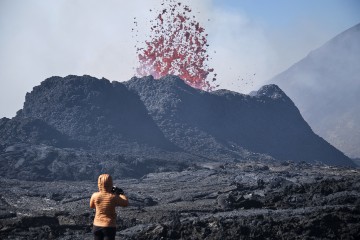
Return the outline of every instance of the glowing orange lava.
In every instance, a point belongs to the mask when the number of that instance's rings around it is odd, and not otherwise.
[[[150,40],[145,42],[144,48],[137,47],[137,53],[140,66],[135,70],[139,76],[153,75],[156,80],[168,74],[176,75],[183,79],[185,82],[193,87],[204,90],[211,90],[215,87],[207,80],[211,72],[213,76],[211,82],[216,81],[216,74],[212,72],[215,70],[207,65],[209,59],[208,50],[207,35],[204,28],[195,19],[195,15],[191,16],[192,11],[189,6],[184,5],[174,0],[166,0],[161,5],[165,7],[156,14],[156,18],[151,23],[153,24],[150,30]]]

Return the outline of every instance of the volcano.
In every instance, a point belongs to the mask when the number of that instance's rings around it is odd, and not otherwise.
[[[64,78],[54,77],[47,79],[27,94],[24,106],[13,119],[4,118],[0,120],[0,171],[5,176],[15,174],[18,178],[35,179],[46,176],[45,179],[72,179],[76,176],[82,179],[92,178],[102,171],[108,171],[116,176],[141,174],[145,171],[153,171],[166,170],[166,166],[183,166],[196,162],[233,162],[260,159],[317,163],[335,165],[354,166],[354,162],[313,132],[289,97],[277,85],[266,85],[250,96],[226,90],[208,92],[193,88],[178,77],[169,75],[156,81],[153,77],[135,78],[123,83],[113,82],[88,76],[75,76],[71,75]],[[85,173],[79,177],[78,171]]]

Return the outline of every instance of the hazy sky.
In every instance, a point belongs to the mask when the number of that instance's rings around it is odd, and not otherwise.
[[[0,0],[0,117],[13,117],[17,110],[21,109],[27,92],[46,78],[56,75],[60,76],[88,74],[99,78],[104,77],[110,80],[123,81],[129,80],[134,74],[134,69],[137,65],[134,45],[136,40],[142,42],[147,39],[149,20],[154,18],[154,10],[161,7],[161,0],[106,0],[102,1],[90,0]],[[192,7],[197,18],[205,27],[209,37],[211,61],[209,65],[218,73],[218,83],[221,87],[244,93],[255,90],[276,74],[281,72],[336,35],[360,22],[360,1],[356,0],[192,0],[180,1]],[[136,17],[140,32],[137,37],[130,31],[134,26],[134,17]]]

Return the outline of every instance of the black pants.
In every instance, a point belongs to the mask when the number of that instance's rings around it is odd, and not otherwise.
[[[92,231],[94,235],[94,240],[115,240],[116,232],[116,228],[114,227],[103,227],[93,226],[93,230]]]

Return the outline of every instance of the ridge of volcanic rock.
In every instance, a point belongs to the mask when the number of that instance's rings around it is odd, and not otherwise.
[[[137,143],[165,148],[170,147],[168,142],[149,116],[146,109],[138,96],[129,91],[124,85],[118,82],[111,82],[106,79],[98,79],[87,75],[81,76],[70,75],[64,78],[58,77],[52,77],[45,80],[40,85],[35,87],[31,93],[27,93],[23,110],[19,112],[17,118],[25,118],[40,119],[72,139],[83,142],[93,149],[102,150],[122,151],[126,148],[130,148],[133,144],[137,145]]]
[[[181,82],[180,78],[170,75],[161,80],[155,80],[151,77],[141,78],[134,78],[124,84],[136,93],[144,103],[148,111],[167,139],[179,147],[193,153],[211,158],[215,156],[221,159],[247,159],[254,153],[265,156],[271,156],[280,160],[286,160],[303,161],[354,166],[350,159],[314,133],[302,117],[296,106],[278,86],[272,84],[264,86],[254,95],[246,95],[226,90],[220,90],[209,92],[194,89]]]

